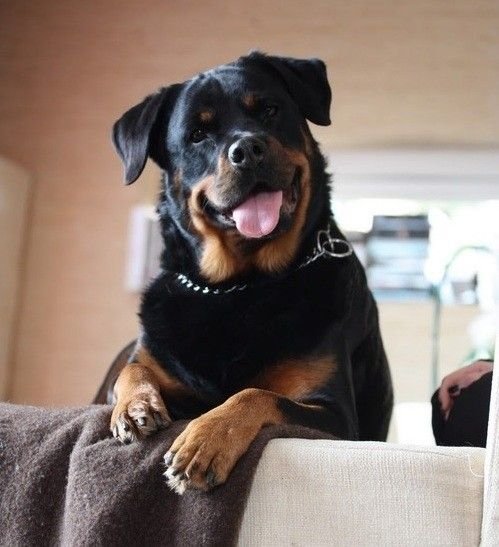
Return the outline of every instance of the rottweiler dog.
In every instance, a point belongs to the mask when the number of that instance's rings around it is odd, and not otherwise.
[[[167,483],[179,493],[190,487],[207,490],[225,481],[232,468],[264,425],[293,423],[325,431],[341,439],[386,440],[393,400],[390,374],[380,334],[376,304],[368,288],[363,268],[336,224],[330,207],[330,180],[325,171],[325,160],[306,122],[328,126],[331,95],[324,63],[317,59],[304,60],[253,53],[203,73],[187,81],[162,88],[126,112],[114,125],[113,141],[124,164],[126,184],[133,183],[141,173],[149,156],[164,172],[158,210],[165,247],[161,260],[161,272],[144,292],[140,309],[141,333],[128,359],[120,359],[117,381],[109,374],[103,390],[113,384],[114,409],[110,426],[115,437],[126,443],[138,440],[180,418],[192,419],[165,455]]]

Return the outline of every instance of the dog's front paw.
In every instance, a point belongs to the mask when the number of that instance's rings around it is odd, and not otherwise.
[[[111,419],[111,430],[114,437],[127,444],[138,439],[149,435],[169,425],[171,421],[161,396],[158,392],[153,392],[133,394],[127,398],[119,399],[113,411]]]
[[[246,426],[216,409],[192,421],[176,440],[164,457],[164,461],[167,468],[164,475],[170,488],[178,494],[183,494],[187,488],[196,488],[206,491],[225,482],[228,476],[240,457],[244,453],[255,436],[259,428]]]

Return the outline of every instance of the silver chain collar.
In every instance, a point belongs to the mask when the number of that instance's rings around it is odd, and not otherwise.
[[[316,245],[311,256],[307,257],[303,263],[296,269],[300,269],[307,266],[322,256],[329,258],[344,258],[353,254],[353,246],[346,240],[331,237],[331,227],[329,224],[327,230],[319,230],[317,234]]]
[[[300,269],[309,265],[321,257],[330,258],[345,258],[353,254],[353,250],[352,245],[346,240],[331,237],[331,227],[329,224],[327,230],[319,230],[317,234],[316,245],[311,255],[306,258],[296,269]],[[249,287],[247,284],[235,285],[226,289],[216,289],[206,286],[198,285],[183,273],[175,273],[175,279],[181,284],[195,292],[203,294],[226,294],[234,292],[242,291]]]

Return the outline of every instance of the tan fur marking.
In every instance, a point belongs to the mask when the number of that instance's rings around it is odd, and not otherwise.
[[[172,184],[177,197],[180,197],[182,190],[182,172],[183,171],[179,170],[174,173]]]
[[[234,252],[234,241],[231,241],[238,235],[218,230],[210,224],[209,224],[200,206],[200,194],[204,193],[209,198],[213,191],[214,177],[207,177],[195,186],[188,201],[188,205],[194,227],[201,235],[204,243],[203,250],[200,262],[200,269],[204,276],[212,282],[220,282],[244,270],[246,266],[246,262]]]
[[[233,395],[224,403],[190,422],[186,429],[176,439],[169,450],[174,456],[172,464],[176,477],[182,472],[188,478],[189,486],[207,490],[212,486],[207,480],[208,468],[218,484],[225,482],[234,465],[249,446],[263,426],[283,423],[285,419],[282,413],[278,408],[276,395],[267,391],[250,388]],[[182,492],[172,475],[169,483],[171,487],[180,493]]]
[[[213,110],[204,110],[199,113],[199,119],[201,123],[209,123],[214,119],[214,115],[215,115]]]
[[[323,386],[333,375],[336,368],[336,363],[332,357],[324,357],[317,359],[312,359],[304,361],[296,360],[292,360],[272,366],[262,373],[257,376],[252,384],[256,387],[274,392],[294,400],[299,400],[312,393]]]
[[[160,428],[168,425],[171,421],[163,399],[162,394],[181,396],[189,393],[188,389],[176,379],[167,374],[145,348],[139,345],[134,352],[132,357],[133,361],[126,365],[120,373],[114,387],[114,394],[116,402],[112,413],[110,429],[115,437],[126,443],[151,434]]]
[[[135,365],[139,364],[148,369],[153,375],[160,390],[166,394],[183,395],[190,393],[189,389],[177,379],[168,374],[158,363],[144,346],[140,346],[135,353]]]
[[[293,224],[287,232],[263,245],[250,256],[242,255],[238,249],[238,244],[243,238],[236,230],[221,230],[213,226],[206,217],[202,209],[203,193],[215,206],[223,201],[223,194],[231,185],[227,183],[233,173],[230,164],[223,158],[219,158],[217,176],[208,176],[196,184],[188,200],[188,204],[193,226],[203,239],[203,250],[200,262],[200,271],[212,283],[220,282],[248,270],[253,267],[272,274],[287,267],[293,258],[298,248],[303,227],[305,223],[310,197],[310,168],[307,156],[302,152],[285,148],[273,138],[270,143],[271,151],[280,167],[282,173],[292,172],[298,168],[301,172],[299,202],[293,216]]]
[[[303,129],[301,131],[304,140],[306,153],[309,158],[312,156],[313,151],[313,147],[312,138],[308,132]]]
[[[246,94],[243,98],[243,103],[246,107],[246,108],[250,110],[254,109],[257,103],[257,100],[254,94],[248,93],[250,94]]]

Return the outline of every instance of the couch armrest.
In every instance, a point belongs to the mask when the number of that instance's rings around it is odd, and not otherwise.
[[[269,443],[258,466],[244,516],[239,539],[239,545],[399,545],[479,545],[482,517],[484,448],[416,447],[384,443],[289,439],[276,439]]]
[[[496,356],[492,380],[491,397],[487,438],[484,486],[484,504],[482,528],[482,545],[490,546],[499,544],[499,373],[499,335],[496,344]]]

